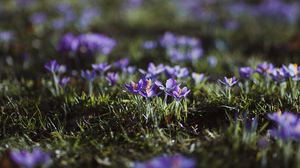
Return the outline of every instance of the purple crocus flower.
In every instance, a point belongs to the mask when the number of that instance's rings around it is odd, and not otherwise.
[[[151,79],[144,79],[143,82],[141,90],[139,92],[140,95],[148,99],[149,98],[153,97],[153,96],[157,95],[157,91],[158,87],[155,83],[153,83]]]
[[[196,162],[192,159],[187,158],[181,155],[177,154],[178,155],[170,156],[162,156],[156,157],[150,160],[143,163],[138,162],[136,164],[135,162],[134,168],[195,168],[196,166]]]
[[[163,72],[164,72],[165,68],[166,67],[162,64],[158,64],[160,65],[155,66],[155,64],[151,62],[151,63],[148,64],[148,68],[147,71],[145,71],[141,69],[140,70],[141,73],[145,75],[145,78],[155,78]]]
[[[34,13],[31,17],[30,19],[32,23],[36,25],[41,24],[43,24],[47,19],[47,15],[46,14],[42,12],[37,12],[39,13]]]
[[[97,75],[95,70],[89,71],[91,70],[82,70],[81,72],[81,76],[89,81],[94,81]]]
[[[62,65],[58,64],[56,60],[52,60],[48,62],[43,66],[50,72],[53,73],[62,73],[66,71],[66,67]]]
[[[76,49],[77,44],[78,46],[77,42],[78,43],[76,36],[75,37],[72,33],[68,33],[64,35],[63,38],[61,38],[59,42],[58,47],[57,47],[59,52],[63,53],[67,53],[73,51],[77,50]]]
[[[164,86],[161,82],[157,81],[155,83],[159,88],[160,89],[164,91],[167,95],[171,96],[173,91],[174,90],[177,85],[178,87],[177,81],[175,79],[171,78],[166,81],[166,85]]]
[[[70,82],[71,78],[69,77],[63,77],[59,82],[60,86],[63,87],[64,87]]]
[[[204,81],[205,79],[205,75],[202,73],[198,74],[200,73],[196,73],[194,71],[192,74],[192,79],[196,82],[194,83],[198,84]]]
[[[13,32],[9,31],[0,31],[0,42],[9,42],[15,38],[15,36]]]
[[[91,56],[97,53],[98,52],[103,55],[108,55],[116,45],[116,41],[104,35],[100,34],[83,34],[77,37],[78,41],[78,45],[76,47],[77,51],[82,54]]]
[[[31,152],[25,151],[27,150],[17,151],[15,150],[11,151],[10,155],[12,160],[18,164],[19,166],[27,168],[32,168],[45,165],[50,164],[51,159],[49,154],[45,152],[44,152],[38,148],[36,148]]]
[[[300,67],[296,64],[289,64],[289,65],[288,67],[284,66],[283,67],[283,71],[286,72],[286,76],[287,75],[293,79],[294,80],[300,80],[300,72],[299,74],[300,70]]]
[[[132,74],[136,71],[137,68],[134,66],[129,66],[121,70],[125,73]]]
[[[273,137],[285,140],[291,139],[292,140],[300,140],[300,123],[299,116],[293,113],[289,112],[279,113],[281,112],[275,112],[273,113],[268,114],[269,119],[275,121],[278,126],[277,127],[270,130],[269,130],[272,137],[273,135]]]
[[[138,94],[143,87],[144,87],[145,83],[148,83],[143,80],[145,79],[141,79],[136,83],[132,81],[128,84],[125,84],[125,88],[130,92],[134,94]]]
[[[114,61],[114,65],[113,63],[114,67],[122,69],[122,70],[128,67],[129,63],[129,59],[128,58],[124,58],[122,59],[121,59],[115,62]]]
[[[143,48],[148,50],[153,49],[157,47],[157,42],[153,41],[145,41],[143,44]]]
[[[254,72],[252,68],[250,67],[241,67],[239,70],[240,77],[247,79],[249,79],[253,73]]]
[[[179,101],[183,98],[184,98],[189,94],[190,90],[187,89],[187,87],[180,88],[180,87],[178,84],[174,89],[172,93],[172,96],[176,99],[174,100]]]
[[[106,77],[106,79],[109,83],[110,87],[111,86],[115,85],[119,77],[117,73],[111,72],[109,72]]]
[[[274,69],[274,65],[270,63],[264,62],[265,63],[258,64],[256,70],[256,72],[264,76],[270,75],[271,74],[273,69]]]
[[[219,82],[227,87],[231,87],[235,85],[237,82],[238,84],[238,79],[237,81],[235,77],[230,78],[224,77],[224,78],[223,82],[222,80],[219,80]]]
[[[273,69],[271,75],[272,79],[277,82],[282,82],[286,80],[289,76],[289,75],[285,69],[286,68],[275,68],[277,69]]]
[[[107,63],[105,61],[104,63],[96,64],[92,64],[92,68],[97,71],[101,73],[103,73],[110,69],[111,67],[112,66]]]
[[[183,78],[188,77],[189,73],[188,69],[185,67],[183,67],[183,68],[178,65],[174,67],[166,66],[165,69],[166,76],[169,78]]]
[[[98,53],[102,54],[103,55],[108,55],[116,45],[116,41],[104,35],[100,34],[94,34],[96,33],[90,34],[84,34],[77,36],[73,36],[71,33],[67,34],[60,40],[58,48],[60,52],[71,52],[76,53],[82,55],[92,56]]]

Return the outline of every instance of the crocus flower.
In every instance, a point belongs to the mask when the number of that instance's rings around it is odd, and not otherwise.
[[[187,87],[180,88],[180,87],[178,84],[174,89],[172,93],[172,96],[176,99],[174,100],[179,101],[183,98],[184,98],[189,94],[190,90],[187,89]]]
[[[72,35],[74,34],[68,33],[66,34],[61,38],[57,47],[57,50],[62,53],[67,53],[73,51],[77,50],[76,49],[77,44],[77,40],[76,36]]]
[[[202,73],[198,74],[200,73],[196,73],[194,71],[192,74],[192,79],[196,82],[194,83],[198,84],[204,81],[205,79],[205,75]]]
[[[256,72],[260,74],[265,76],[271,74],[273,69],[274,69],[274,65],[270,63],[264,62],[265,63],[258,64],[256,70]]]
[[[178,155],[170,156],[159,156],[152,159],[143,163],[138,162],[134,164],[134,168],[195,168],[196,166],[196,162],[192,159],[187,158],[181,155],[177,154]]]
[[[102,54],[103,55],[108,55],[116,45],[116,41],[104,35],[100,34],[94,34],[96,33],[90,34],[82,34],[78,36],[73,36],[72,34],[68,33],[61,39],[58,46],[58,50],[62,52],[71,52],[76,54],[83,55],[92,56],[98,53]]]
[[[157,43],[154,41],[145,41],[143,44],[143,48],[146,49],[151,50],[149,49],[153,49],[157,47]]]
[[[224,77],[224,78],[223,82],[222,80],[219,80],[220,83],[228,87],[231,87],[235,85],[238,81],[238,79],[237,81],[235,77],[230,78]]]
[[[149,98],[153,97],[153,96],[157,95],[157,91],[158,87],[155,83],[153,83],[151,79],[144,79],[143,82],[141,90],[139,92],[140,95],[148,99]]]
[[[62,65],[58,64],[56,60],[52,60],[48,62],[43,66],[50,72],[53,73],[62,73],[66,71],[66,67]]]
[[[10,31],[0,31],[0,42],[8,42],[14,39],[15,37],[14,33]]]
[[[18,164],[19,166],[27,168],[32,168],[49,164],[51,160],[50,155],[47,153],[37,148],[31,152],[25,151],[27,150],[17,151],[15,150],[11,151],[10,155],[12,160]]]
[[[111,67],[112,66],[107,63],[105,61],[104,63],[96,64],[92,64],[92,68],[97,71],[101,73],[103,73],[110,69]]]
[[[129,66],[127,67],[122,70],[124,73],[133,74],[136,70],[137,68],[134,66]]]
[[[289,75],[285,70],[284,68],[275,68],[277,69],[273,69],[271,75],[272,79],[277,82],[282,82],[286,80],[289,76]]]
[[[77,37],[78,41],[78,45],[76,46],[77,50],[78,51],[83,54],[89,55],[90,56],[95,54],[98,52],[103,55],[108,55],[116,45],[116,41],[104,35],[98,34],[83,34]]]
[[[284,66],[283,65],[283,70],[294,80],[300,80],[300,72],[299,74],[300,67],[296,64],[289,64],[289,65],[288,67]]]
[[[169,32],[166,32],[160,40],[160,43],[162,47],[166,49],[166,52],[168,56],[169,56],[171,61],[180,61],[191,60],[193,61],[198,59],[202,57],[203,55],[203,50],[200,44],[200,41],[194,38],[186,36],[177,36]]]
[[[277,128],[274,128],[270,130],[269,129],[271,136],[274,136],[273,137],[285,140],[291,139],[294,140],[300,140],[300,123],[299,116],[293,113],[289,112],[279,113],[281,112],[276,112],[268,114],[269,119],[270,119],[276,122],[277,126]]]
[[[157,81],[155,83],[159,88],[160,89],[164,91],[167,95],[171,96],[173,91],[177,85],[178,85],[176,80],[172,78],[171,78],[166,81],[166,85],[164,86],[161,82]]]
[[[129,59],[128,58],[125,58],[121,59],[115,62],[114,61],[114,65],[113,63],[114,67],[118,68],[123,70],[124,69],[128,67],[129,63]]]
[[[61,87],[65,87],[70,81],[71,78],[69,77],[63,77],[59,82],[59,83]]]
[[[111,86],[115,85],[119,77],[117,73],[111,72],[113,73],[109,72],[106,77],[106,79],[109,83],[110,87]]]
[[[253,69],[250,67],[241,67],[239,70],[240,77],[247,79],[250,78],[253,73]]]
[[[141,79],[136,83],[132,81],[128,84],[125,84],[125,88],[130,92],[134,94],[138,94],[140,91],[144,86],[146,82],[145,83],[144,79]]]
[[[141,69],[140,70],[141,73],[144,74],[145,78],[155,78],[163,72],[164,72],[165,68],[163,64],[158,64],[160,65],[155,66],[155,64],[151,62],[151,63],[148,64],[148,68],[147,71],[145,71]]]
[[[47,19],[47,15],[46,14],[42,12],[37,12],[39,13],[34,13],[31,17],[30,19],[32,23],[36,25],[43,24]]]
[[[96,73],[94,70],[90,71],[91,70],[82,70],[81,72],[81,76],[89,81],[94,81],[95,79],[97,74]]]
[[[165,69],[166,76],[169,78],[183,78],[188,77],[189,73],[188,69],[185,67],[181,67],[178,65],[174,67],[166,66]]]

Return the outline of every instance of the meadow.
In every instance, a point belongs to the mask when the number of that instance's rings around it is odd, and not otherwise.
[[[300,3],[296,0],[169,0],[52,0],[2,0],[0,4],[0,168],[81,167],[156,168],[204,168],[233,167],[248,168],[259,167],[286,168],[300,167],[300,68],[298,64],[300,60]]]

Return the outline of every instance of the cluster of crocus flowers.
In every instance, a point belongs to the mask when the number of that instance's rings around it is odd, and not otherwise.
[[[171,61],[193,61],[197,60],[203,56],[203,49],[202,49],[200,40],[197,39],[192,37],[186,36],[177,36],[172,33],[168,32],[166,32],[160,39],[160,45],[167,50],[166,51],[166,52],[168,56],[169,56]]]
[[[282,112],[284,113],[279,112],[276,112],[268,114],[268,118],[274,121],[277,125],[277,127],[270,130],[269,131],[271,136],[284,140],[295,140],[299,141],[300,139],[300,117],[297,115],[293,113],[289,112]]]
[[[194,168],[196,167],[196,163],[195,160],[185,157],[179,154],[171,156],[159,156],[152,159],[148,161],[144,162],[137,162],[134,164],[134,168]]]
[[[158,81],[153,82],[153,80],[143,78],[145,79],[141,79],[136,83],[131,81],[130,83],[125,85],[125,87],[129,92],[140,95],[147,98],[150,98],[154,96],[159,94],[159,90],[162,90],[165,94],[167,96],[172,96],[176,101],[180,101],[181,99],[186,97],[189,94],[190,90],[189,91],[187,87],[180,88],[180,84],[178,84],[176,80],[171,78],[167,80],[165,85]]]
[[[22,151],[16,150],[14,150],[10,151],[10,157],[18,166],[26,168],[34,168],[46,166],[51,164],[51,159],[50,154],[45,152],[38,148],[36,148],[32,150],[32,152],[25,150],[20,150]]]
[[[147,78],[156,79],[163,75],[167,78],[181,79],[185,78],[190,77],[190,72],[188,68],[186,67],[182,67],[178,65],[174,66],[164,65],[162,64],[156,65],[152,62],[148,64],[147,70],[139,69],[139,70],[143,75],[144,78]],[[194,73],[194,76],[191,77],[195,79],[195,81],[200,82],[204,80],[204,74],[202,74],[199,76],[195,75],[198,73]]]
[[[148,99],[156,95],[157,95],[157,88],[158,88],[155,84],[151,79],[147,79],[143,78],[145,79],[141,79],[137,82],[136,83],[132,81],[128,84],[125,84],[125,88],[130,92],[134,94],[138,94]]]
[[[52,74],[55,87],[55,93],[57,96],[60,92],[59,86],[63,87],[63,88],[70,82],[71,78],[69,77],[63,77],[62,75],[65,71],[66,73],[66,67],[63,65],[57,64],[59,63],[55,60],[50,60],[52,61],[47,62],[44,66],[46,70]]]
[[[83,55],[92,56],[98,53],[99,53],[103,55],[108,55],[116,45],[116,41],[113,39],[101,34],[92,33],[88,34],[84,34],[77,36],[74,35],[70,33],[68,33],[61,39],[58,45],[58,51],[62,53],[66,53]]]
[[[274,81],[279,82],[283,82],[289,79],[296,81],[300,79],[300,67],[296,64],[289,64],[288,66],[284,65],[280,67],[275,67],[273,64],[265,62],[264,63],[258,64],[255,70],[250,67],[241,67],[239,70],[240,77],[247,79],[249,79],[253,73],[257,73],[264,77],[269,77],[273,79]]]

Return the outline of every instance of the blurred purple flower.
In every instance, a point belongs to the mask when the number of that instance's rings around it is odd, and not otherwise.
[[[185,67],[181,67],[178,65],[177,65],[173,67],[167,66],[165,66],[165,72],[167,77],[170,78],[185,78],[189,76],[189,72],[187,68]]]
[[[29,152],[25,150],[20,151],[16,151],[16,150],[11,151],[10,155],[13,161],[17,163],[19,166],[29,168],[33,168],[39,166],[43,166],[49,164],[50,164],[51,159],[49,154],[45,152],[38,148],[36,148],[31,152]]]
[[[274,65],[270,63],[265,62],[257,65],[256,72],[262,75],[266,76],[271,74],[273,69],[274,69]]]
[[[32,23],[36,25],[43,24],[47,19],[47,15],[46,14],[42,12],[37,12],[39,13],[34,13],[31,17],[30,19]]]
[[[211,55],[212,56],[207,57],[208,64],[212,67],[216,67],[217,63],[218,65],[218,60],[215,56]]]
[[[249,79],[253,73],[255,71],[250,67],[242,67],[240,68],[239,69],[239,73],[240,77],[247,79]]]
[[[122,71],[125,73],[132,74],[136,71],[136,67],[132,66],[128,66],[128,67],[123,69]]]
[[[219,80],[220,83],[228,87],[231,87],[238,83],[238,79],[237,81],[235,77],[230,78],[224,77],[224,78],[223,82],[222,80]]]
[[[81,15],[79,19],[79,24],[80,28],[84,29],[88,27],[91,24],[93,20],[100,16],[100,10],[98,8],[94,7],[85,7],[81,13]]]
[[[110,69],[111,67],[111,65],[110,65],[106,62],[102,63],[96,64],[92,64],[92,68],[97,71],[101,73],[103,73]]]
[[[68,33],[64,35],[59,42],[58,47],[58,51],[62,53],[69,52],[76,50],[77,40],[76,35],[75,37],[72,33]]]
[[[109,83],[110,87],[111,86],[115,85],[119,77],[117,73],[111,72],[113,73],[109,72],[106,77],[106,79]]]
[[[202,49],[200,41],[198,39],[186,36],[176,36],[170,32],[166,32],[160,39],[160,45],[164,48],[166,49],[167,54],[170,58],[170,60],[174,62],[179,61],[184,61],[188,60],[193,61],[198,59],[202,57],[203,55],[203,49]]]
[[[66,71],[66,67],[63,65],[58,64],[56,60],[52,60],[48,62],[43,66],[50,72],[53,73],[62,73]]]
[[[163,72],[164,72],[165,68],[166,67],[162,64],[158,64],[160,65],[155,66],[155,64],[151,62],[151,63],[148,64],[148,66],[147,71],[145,71],[141,69],[139,70],[145,77],[146,78],[155,78]]]
[[[103,55],[108,55],[116,45],[116,41],[104,35],[100,34],[83,34],[76,37],[69,33],[68,33],[61,39],[59,43],[58,48],[60,52],[71,52],[76,53],[82,55],[92,56],[98,53],[102,54]]]
[[[70,82],[71,78],[69,77],[63,77],[59,82],[60,86],[63,87],[64,87]]]
[[[113,63],[114,67],[119,68],[123,70],[123,69],[128,67],[129,63],[129,59],[128,58],[124,58],[122,59],[121,59]]]
[[[15,37],[13,32],[9,31],[0,31],[0,42],[8,42],[14,39],[14,37]]]
[[[193,72],[192,75],[192,79],[194,80],[195,84],[198,84],[204,81],[205,79],[205,75],[202,73],[198,74],[200,73],[197,73]]]
[[[295,114],[290,112],[286,112],[282,113],[274,112],[275,113],[270,113],[268,114],[268,118],[272,120],[277,124],[277,128],[272,128],[274,129],[269,130],[270,133],[273,137],[285,140],[291,139],[292,140],[300,140],[300,123],[299,116],[298,116]]]
[[[90,82],[94,81],[97,75],[95,70],[89,71],[91,70],[82,70],[81,72],[81,76],[89,81],[92,81]]]
[[[148,161],[143,163],[137,162],[134,164],[134,168],[195,168],[196,166],[196,162],[192,159],[187,158],[178,154],[177,155],[171,156],[162,156],[156,157]]]
[[[143,44],[143,48],[148,50],[153,49],[157,47],[157,42],[153,41],[145,41]]]
[[[275,68],[271,71],[273,72],[270,74],[273,80],[277,82],[282,82],[286,80],[289,76],[288,72],[284,69],[286,68]]]

